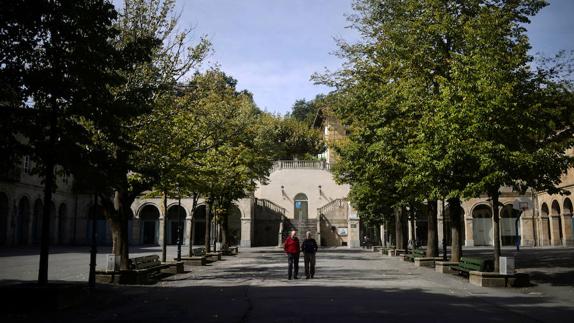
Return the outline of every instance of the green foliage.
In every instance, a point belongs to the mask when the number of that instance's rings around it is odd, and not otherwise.
[[[325,95],[317,95],[313,100],[307,101],[304,99],[297,100],[293,105],[291,109],[292,111],[286,115],[286,117],[295,119],[302,122],[311,127],[319,110],[324,105]]]
[[[313,158],[325,150],[325,144],[319,131],[310,127],[305,123],[294,118],[283,118],[270,115],[263,115],[261,120],[264,120],[264,128],[272,155],[275,160],[306,159]]]
[[[368,214],[380,213],[381,206],[390,207],[416,200],[444,198],[475,197],[485,192],[496,191],[503,185],[513,186],[522,190],[526,187],[554,191],[560,177],[573,162],[566,152],[572,145],[572,91],[571,78],[560,76],[555,63],[549,68],[533,71],[524,24],[547,3],[541,1],[358,0],[354,2],[355,14],[350,19],[363,38],[357,45],[340,42],[340,55],[347,60],[344,69],[332,74],[314,76],[316,81],[337,87],[337,99],[333,109],[350,131],[349,142],[338,148],[342,160],[335,170],[339,180],[352,185],[351,200],[358,209]]]

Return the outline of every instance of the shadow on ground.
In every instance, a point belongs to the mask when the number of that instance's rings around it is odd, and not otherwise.
[[[415,288],[403,289],[382,289],[299,285],[295,280],[292,285],[275,287],[235,286],[224,287],[206,286],[177,287],[141,286],[100,286],[94,291],[75,285],[63,285],[30,295],[31,287],[23,285],[19,288],[1,289],[4,296],[8,291],[13,297],[2,303],[0,318],[3,322],[98,322],[116,320],[139,322],[335,322],[466,322],[567,322],[574,316],[573,307],[553,306],[547,303],[545,298],[533,297],[495,297],[480,295],[466,295],[462,296],[438,294]],[[49,299],[61,301],[59,303],[52,301],[50,306],[39,306],[42,301],[49,303]],[[71,301],[69,296],[76,294],[75,298]]]

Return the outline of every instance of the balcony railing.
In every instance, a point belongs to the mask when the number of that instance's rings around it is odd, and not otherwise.
[[[275,162],[272,168],[271,172],[284,169],[315,169],[330,170],[330,164],[325,161],[300,160],[280,160]]]

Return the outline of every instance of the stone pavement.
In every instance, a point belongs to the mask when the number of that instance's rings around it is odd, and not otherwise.
[[[320,249],[317,259],[317,271],[315,279],[286,280],[286,256],[277,248],[240,249],[240,254],[203,267],[186,267],[191,271],[170,277],[152,286],[98,286],[97,290],[91,293],[79,288],[84,298],[79,306],[56,310],[33,310],[34,303],[27,312],[3,310],[0,319],[4,322],[32,321],[47,322],[98,322],[116,320],[139,322],[379,322],[570,322],[574,316],[573,286],[556,286],[544,283],[531,287],[517,289],[483,288],[470,285],[465,278],[437,273],[427,268],[419,268],[398,258],[382,256],[378,253],[342,248]],[[9,257],[0,257],[0,279],[5,280],[4,265]],[[304,278],[302,262],[300,276]]]

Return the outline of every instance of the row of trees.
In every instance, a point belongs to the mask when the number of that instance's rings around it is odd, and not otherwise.
[[[508,186],[522,192],[529,188],[554,192],[562,174],[573,165],[573,159],[565,153],[573,144],[574,89],[571,75],[564,74],[569,60],[550,59],[550,66],[533,61],[525,27],[531,17],[546,5],[546,1],[508,0],[355,0],[351,24],[362,36],[361,41],[351,44],[341,41],[339,54],[346,62],[343,69],[333,73],[314,76],[317,82],[336,87],[333,109],[349,130],[349,139],[336,147],[341,159],[335,170],[338,181],[352,184],[350,199],[364,219],[376,223],[395,218],[397,248],[406,248],[402,234],[407,210],[420,209],[422,203],[428,212],[428,256],[437,256],[437,200],[447,200],[452,220],[452,259],[457,262],[461,254],[460,225],[460,200],[487,194],[492,204],[494,227],[494,253],[496,270],[500,253],[499,226],[500,187]]]
[[[199,67],[211,50],[211,43],[205,38],[191,40],[191,30],[179,31],[177,16],[173,14],[175,0],[125,0],[118,12],[111,2],[103,0],[78,1],[67,0],[26,1],[18,0],[2,6],[0,14],[0,79],[2,118],[0,145],[3,166],[13,166],[23,154],[35,160],[35,172],[43,178],[45,188],[39,278],[40,283],[47,283],[50,202],[56,188],[55,177],[59,171],[74,174],[76,190],[93,193],[104,208],[112,227],[113,253],[121,257],[121,269],[126,269],[128,264],[128,220],[132,215],[131,204],[139,196],[162,196],[167,209],[167,198],[192,197],[195,204],[200,196],[208,201],[208,210],[214,210],[222,223],[232,203],[254,189],[256,182],[264,182],[274,159],[303,154],[311,149],[321,150],[323,145],[318,135],[296,121],[267,114],[257,108],[249,92],[236,90],[236,81],[216,67],[199,73]]]

